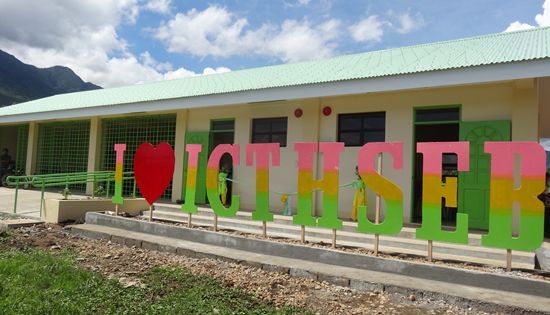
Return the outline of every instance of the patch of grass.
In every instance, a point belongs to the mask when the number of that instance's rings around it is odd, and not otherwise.
[[[9,230],[7,229],[0,229],[0,243],[3,243],[11,239],[11,234]]]
[[[21,251],[10,250],[0,252],[0,313],[5,314],[288,314],[307,313],[302,310],[289,307],[278,310],[255,297],[241,290],[228,287],[213,278],[195,276],[183,269],[172,269],[158,268],[140,276],[146,288],[132,287],[124,288],[118,281],[106,279],[99,274],[78,267],[70,253],[64,252],[55,255],[35,249]]]

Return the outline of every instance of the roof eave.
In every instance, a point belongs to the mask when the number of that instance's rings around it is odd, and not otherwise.
[[[400,91],[404,90],[496,82],[550,76],[550,58],[544,59],[496,64],[472,67],[400,75],[312,84],[262,89],[238,92],[142,102],[89,107],[85,108],[22,114],[16,115],[0,116],[0,123],[7,123],[36,121],[128,114],[138,112],[165,111],[230,105],[281,100],[299,99],[348,95],[381,92]]]

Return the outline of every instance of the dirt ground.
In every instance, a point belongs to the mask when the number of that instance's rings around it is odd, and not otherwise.
[[[143,286],[137,275],[156,266],[172,266],[185,268],[198,275],[209,275],[222,281],[229,286],[241,288],[276,306],[291,305],[307,308],[319,314],[488,314],[470,307],[451,305],[446,302],[420,298],[413,296],[392,295],[385,292],[374,292],[362,293],[346,288],[308,279],[294,278],[286,274],[271,272],[243,265],[210,259],[196,259],[174,254],[149,251],[137,248],[131,248],[105,241],[85,239],[69,234],[69,228],[56,225],[37,225],[32,227],[21,228],[10,231],[11,238],[0,246],[0,250],[34,247],[53,252],[68,248],[76,252],[78,264],[87,269],[98,272],[107,277],[116,279],[125,286]]]

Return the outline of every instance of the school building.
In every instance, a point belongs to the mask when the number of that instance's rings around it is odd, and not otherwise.
[[[184,143],[201,143],[204,147],[199,163],[197,203],[206,203],[205,184],[206,153],[219,143],[241,143],[241,164],[233,168],[232,194],[240,194],[242,210],[252,210],[255,206],[255,168],[245,166],[244,147],[247,143],[276,142],[281,143],[281,165],[270,169],[270,189],[276,192],[297,192],[297,156],[293,148],[294,142],[344,142],[346,146],[340,162],[340,185],[356,180],[357,152],[368,141],[401,141],[405,145],[403,170],[393,170],[390,157],[384,157],[381,173],[402,188],[404,197],[404,222],[418,222],[421,218],[420,204],[422,177],[421,156],[415,153],[416,142],[470,140],[470,172],[458,175],[454,155],[445,156],[443,162],[444,176],[459,176],[459,209],[469,214],[471,229],[486,229],[488,219],[490,158],[483,150],[484,141],[537,141],[550,135],[550,28],[497,34],[342,56],[323,60],[272,66],[138,85],[58,95],[0,108],[0,148],[7,147],[21,169],[28,174],[41,174],[111,170],[115,168],[114,143],[126,143],[125,169],[131,171],[133,155],[138,145],[146,141],[153,143],[168,142],[175,148],[176,164],[172,185],[164,196],[174,201],[181,199],[185,188]],[[341,189],[340,194],[340,216],[347,219],[351,215],[354,193],[353,189]],[[284,210],[279,195],[271,194],[271,206],[276,212]],[[442,215],[449,224],[453,223],[456,209],[445,208]],[[322,211],[321,194],[317,193],[314,205],[318,212]],[[317,157],[315,173],[322,177],[321,157]],[[369,214],[373,212],[374,197],[369,194]],[[296,199],[290,203],[295,208]]]

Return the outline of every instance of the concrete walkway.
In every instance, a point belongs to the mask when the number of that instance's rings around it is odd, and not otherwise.
[[[37,190],[31,190],[19,189],[18,193],[17,208],[17,214],[39,218],[40,216],[40,210],[41,192]],[[13,213],[15,197],[15,189],[12,188],[0,187],[0,212],[7,213]],[[58,199],[61,198],[61,194],[49,191],[51,192],[45,192],[45,199],[50,199],[54,198]],[[71,195],[70,199],[82,198],[84,195]]]

